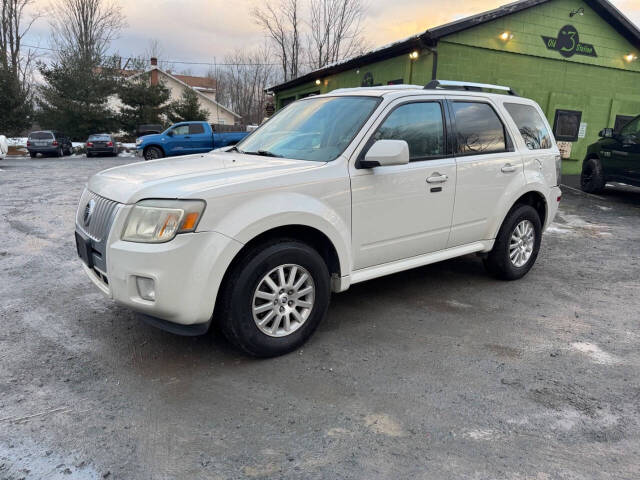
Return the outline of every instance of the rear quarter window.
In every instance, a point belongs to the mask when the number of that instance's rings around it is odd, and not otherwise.
[[[202,124],[190,124],[189,127],[189,134],[199,134],[206,133]]]
[[[550,133],[541,117],[536,109],[530,105],[511,103],[505,103],[504,106],[516,125],[526,145],[529,150],[546,149],[552,148],[552,142]]]

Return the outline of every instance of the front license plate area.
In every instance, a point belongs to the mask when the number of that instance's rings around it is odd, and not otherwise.
[[[92,252],[91,239],[87,237],[76,231],[75,234],[76,243],[77,251],[79,257],[89,268],[93,268],[93,259]]]

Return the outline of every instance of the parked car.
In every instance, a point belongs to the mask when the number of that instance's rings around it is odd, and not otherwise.
[[[137,155],[149,160],[172,156],[199,153],[205,153],[217,148],[233,145],[249,134],[245,132],[214,133],[211,125],[206,122],[182,122],[173,125],[159,135],[147,135],[136,140]]]
[[[599,135],[601,139],[588,147],[587,154],[583,163],[581,175],[581,187],[583,191],[590,193],[598,193],[604,189],[607,182],[620,182],[640,187],[640,115],[624,125],[618,133],[609,127],[600,131]]]
[[[0,135],[0,160],[4,159],[8,153],[8,142],[5,136],[4,135]]]
[[[164,129],[163,125],[157,124],[142,124],[137,127],[136,132],[136,136],[139,137],[152,134],[157,134],[161,133]]]
[[[69,138],[61,132],[53,131],[36,131],[29,134],[27,142],[27,149],[32,159],[35,158],[39,152],[44,155],[53,155],[59,157],[66,155],[71,155],[73,152],[73,147]]]
[[[90,136],[85,144],[87,157],[90,157],[102,154],[106,154],[110,156],[118,156],[118,150],[117,141],[109,134],[94,134]]]
[[[76,249],[93,284],[116,302],[143,313],[148,322],[172,332],[188,335],[205,333],[214,319],[230,341],[251,355],[276,356],[298,348],[314,331],[327,312],[331,291],[342,292],[352,284],[463,255],[478,253],[491,274],[509,281],[523,277],[536,262],[544,230],[553,220],[562,194],[558,186],[560,155],[543,112],[534,101],[513,95],[446,89],[464,87],[479,89],[487,85],[432,81],[424,90],[412,85],[347,89],[302,99],[286,107],[229,151],[115,167],[92,176],[80,200],[76,221]]]

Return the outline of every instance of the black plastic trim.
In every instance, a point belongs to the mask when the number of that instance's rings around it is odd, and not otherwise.
[[[184,325],[171,322],[144,314],[139,314],[144,322],[152,326],[176,335],[187,336],[198,336],[206,334],[208,331],[212,322],[211,319],[207,322],[203,323],[188,325]]]

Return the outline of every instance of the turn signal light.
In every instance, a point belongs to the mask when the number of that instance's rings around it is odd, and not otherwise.
[[[199,216],[199,212],[191,212],[186,215],[181,227],[180,231],[190,231],[194,229],[196,225]]]

